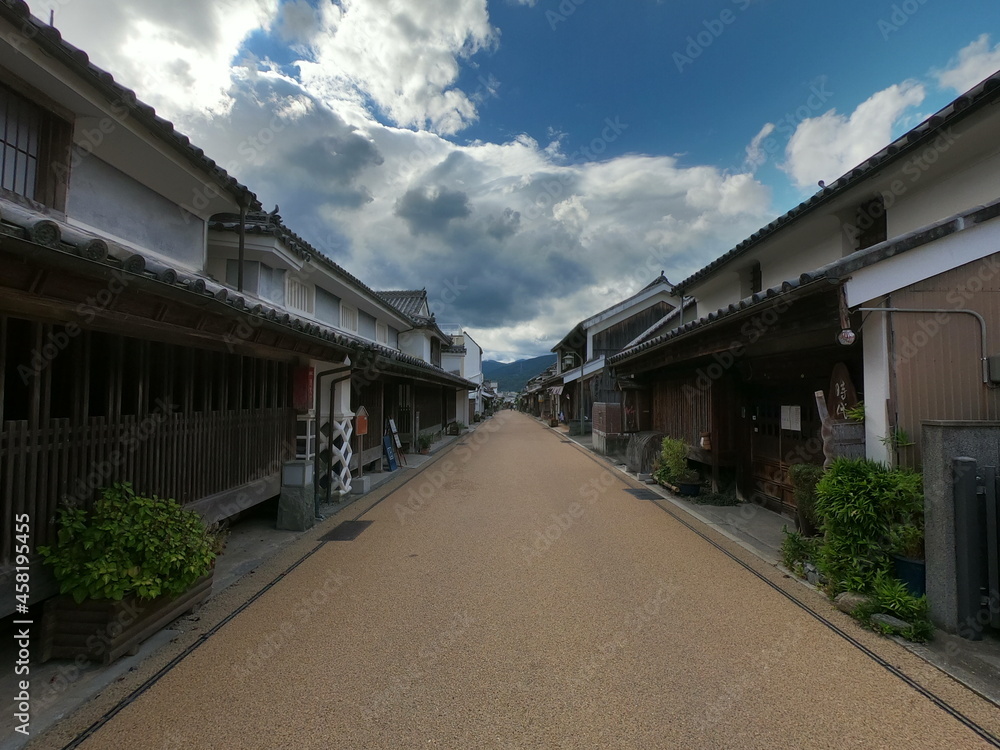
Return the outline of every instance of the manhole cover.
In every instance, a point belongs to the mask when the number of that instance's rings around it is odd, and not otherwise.
[[[320,541],[353,541],[366,529],[374,522],[372,521],[344,521],[329,532],[320,538]]]
[[[641,500],[657,500],[662,499],[659,494],[651,490],[629,488],[624,491]]]

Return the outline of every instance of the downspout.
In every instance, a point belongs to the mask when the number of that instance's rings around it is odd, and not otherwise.
[[[237,283],[238,291],[242,294],[244,290],[245,238],[246,240],[246,225],[247,211],[249,203],[249,195],[245,193],[241,195],[239,202],[240,210],[240,217],[238,237],[238,266]]]
[[[347,373],[336,378],[330,382],[331,394],[331,411],[330,418],[332,422],[333,398],[335,384],[352,378],[350,357],[346,356],[341,366],[321,372],[316,375],[316,385],[314,391],[314,411],[316,415],[317,431],[316,437],[317,443],[317,449],[314,455],[314,483],[319,481],[319,453],[318,446],[321,418],[322,382],[323,378],[341,373]],[[315,516],[319,518],[319,495],[314,486],[314,507]],[[331,480],[328,484],[326,498],[329,502],[332,475]]]
[[[987,336],[986,321],[983,315],[976,311],[968,309],[909,308],[879,307],[859,307],[855,310],[860,312],[895,313],[917,313],[950,314],[954,313],[965,314],[975,317],[979,324],[980,334],[980,359],[982,382],[990,388],[989,369],[987,355]]]

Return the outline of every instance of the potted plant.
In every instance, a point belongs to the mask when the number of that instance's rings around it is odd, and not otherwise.
[[[890,553],[893,560],[896,577],[905,584],[910,593],[918,597],[926,594],[926,584],[924,542],[924,529],[916,522],[895,523],[890,529],[889,536]]]
[[[429,454],[429,449],[432,443],[431,437],[427,434],[420,434],[417,438],[417,445],[418,449],[421,454]]]
[[[687,454],[690,447],[682,440],[666,437],[661,444],[661,452],[659,461],[660,467],[654,475],[659,482],[685,496],[697,496],[700,492],[700,477],[696,471],[690,468],[687,463]]]
[[[129,483],[117,483],[105,489],[90,511],[73,505],[62,506],[57,512],[57,536],[55,544],[39,547],[40,556],[51,567],[62,594],[46,601],[42,632],[42,661],[55,657],[101,659],[107,664],[125,653],[134,653],[140,643],[184,612],[194,609],[211,593],[215,554],[219,541],[206,527],[197,513],[182,508],[175,500],[137,495]]]
[[[679,493],[683,496],[693,497],[699,495],[701,487],[701,478],[697,471],[690,469],[686,469],[680,476],[676,478],[676,483]]]

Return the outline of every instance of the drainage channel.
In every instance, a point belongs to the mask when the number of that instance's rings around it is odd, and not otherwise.
[[[863,653],[867,657],[902,681],[946,713],[964,725],[994,747],[1000,748],[1000,739],[939,696],[884,659],[824,616],[811,608],[728,550],[671,508],[662,504],[668,501],[657,493],[654,505],[674,519],[801,609],[827,628]],[[581,452],[605,470],[619,470],[581,446]],[[637,497],[653,491],[628,487],[625,491]]]

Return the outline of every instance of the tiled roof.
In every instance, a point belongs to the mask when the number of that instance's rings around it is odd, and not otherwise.
[[[663,348],[676,338],[692,333],[731,316],[807,288],[820,288],[819,282],[835,285],[844,281],[855,271],[991,220],[1000,217],[1000,200],[987,205],[975,208],[934,224],[855,252],[822,267],[801,274],[798,278],[789,280],[720,309],[706,316],[673,329],[665,333],[625,349],[607,359],[607,365],[613,366],[637,357],[653,349]]]
[[[64,41],[58,30],[32,15],[27,5],[21,0],[0,0],[0,17],[22,30],[23,35],[85,80],[117,107],[127,109],[129,118],[140,123],[198,169],[208,174],[217,185],[237,198],[244,196],[251,207],[259,207],[256,197],[248,188],[237,181],[201,149],[192,144],[189,138],[175,129],[172,123],[158,116],[152,107],[140,101],[134,92],[116,83],[112,75],[90,62],[87,53]]]
[[[724,265],[741,256],[805,214],[811,212],[833,200],[865,180],[874,172],[911,155],[916,151],[924,149],[947,129],[976,112],[1000,99],[1000,71],[998,71],[865,161],[832,183],[823,187],[808,199],[762,228],[716,259],[675,286],[678,292],[684,292],[697,282],[709,276]]]
[[[415,357],[328,326],[295,316],[283,308],[269,305],[243,296],[209,278],[169,267],[156,260],[29,210],[12,202],[0,199],[0,241],[4,235],[30,243],[40,251],[49,251],[73,258],[80,263],[93,263],[125,272],[150,282],[161,284],[191,296],[191,302],[224,305],[262,323],[282,328],[293,335],[319,341],[355,353],[369,353],[378,358],[378,367],[388,370],[404,371],[416,377],[445,382],[469,390],[476,389],[478,385]]]
[[[273,236],[279,238],[292,253],[301,258],[317,260],[337,277],[377,303],[388,305],[390,309],[400,312],[397,308],[386,300],[378,293],[338,264],[330,259],[283,223],[276,206],[274,212],[266,213],[260,211],[247,213],[245,231],[249,234]],[[213,217],[209,225],[210,230],[239,233],[239,214],[220,214]]]
[[[376,292],[383,299],[405,315],[412,318],[427,320],[423,312],[424,306],[427,301],[427,290],[393,290]]]

